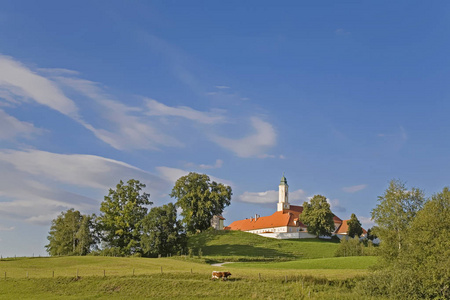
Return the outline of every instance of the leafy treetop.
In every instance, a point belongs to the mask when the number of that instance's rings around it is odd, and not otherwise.
[[[303,210],[300,216],[300,221],[307,226],[307,231],[312,234],[316,235],[317,237],[322,236],[330,236],[333,231],[334,231],[335,227],[333,219],[334,215],[331,211],[330,206],[325,196],[319,195],[315,195],[310,201],[310,203],[306,202],[303,203]]]
[[[110,189],[108,196],[105,196],[100,208],[101,213],[98,219],[98,223],[102,232],[102,240],[111,248],[117,248],[122,255],[128,255],[141,252],[140,243],[140,239],[142,231],[142,221],[147,213],[146,205],[154,204],[149,201],[150,194],[141,191],[147,185],[140,183],[138,180],[132,179],[125,184],[122,180],[116,185],[116,190]]]
[[[374,232],[380,238],[381,242],[380,247],[381,253],[385,258],[392,259],[396,258],[403,249],[405,238],[413,220],[417,213],[422,207],[425,200],[423,192],[419,189],[415,188],[408,190],[403,182],[396,180],[392,180],[383,195],[378,197],[378,204],[372,211],[372,219],[378,224]]]
[[[351,216],[350,220],[347,221],[348,228],[347,231],[348,236],[352,237],[353,239],[356,235],[356,237],[360,237],[363,233],[363,230],[360,222],[354,213],[352,213]]]
[[[220,215],[226,206],[230,205],[232,192],[231,187],[214,181],[211,182],[209,176],[192,172],[178,179],[175,184],[170,195],[177,200],[176,205],[182,209],[183,222],[188,233],[194,233],[203,231],[209,228],[211,220],[214,215]]]

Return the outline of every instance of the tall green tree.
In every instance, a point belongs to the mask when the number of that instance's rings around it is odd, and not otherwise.
[[[380,239],[380,254],[389,260],[395,259],[404,248],[404,242],[412,222],[417,213],[422,207],[425,200],[423,192],[419,189],[415,188],[408,190],[403,182],[396,180],[392,180],[383,195],[378,197],[378,204],[372,211],[372,218],[377,224],[375,233]]]
[[[374,227],[368,229],[367,232],[367,239],[373,241],[379,237],[374,233],[374,232],[378,231],[376,226],[372,226]]]
[[[434,195],[424,204],[423,208],[414,213],[408,224],[407,230],[402,231],[401,249],[395,257],[389,257],[385,264],[381,264],[381,268],[368,276],[366,282],[362,283],[363,287],[360,291],[364,291],[373,296],[380,296],[384,298],[401,299],[450,299],[450,241],[449,237],[450,227],[450,188],[444,188],[442,192]],[[380,236],[381,242],[380,247],[384,245],[386,237]],[[397,242],[395,238],[392,247],[397,248]]]
[[[181,215],[187,232],[194,233],[208,229],[211,225],[210,223],[213,216],[222,214],[225,207],[230,205],[232,192],[231,187],[214,181],[211,182],[209,176],[192,172],[178,179],[175,184],[170,195],[177,200],[176,205],[182,209]]]
[[[60,255],[85,255],[89,253],[98,240],[94,230],[94,226],[93,222],[95,217],[88,215],[83,215],[78,211],[72,208],[65,212],[63,212],[55,219],[53,219],[48,238],[49,244],[45,246],[48,253],[53,256]]]
[[[140,240],[142,233],[142,221],[146,215],[148,210],[146,206],[154,204],[149,201],[150,194],[141,191],[146,185],[134,179],[130,179],[126,184],[121,180],[116,186],[116,190],[110,189],[108,196],[105,196],[100,208],[101,213],[97,220],[102,236],[102,240],[106,245],[107,248],[114,248],[122,255],[129,255],[141,252]]]
[[[177,220],[177,214],[176,207],[173,203],[169,203],[160,207],[153,207],[144,219],[143,222],[143,234],[141,240],[142,248],[144,256],[157,256],[160,254],[163,256],[170,254],[175,254],[186,249],[186,236],[183,231],[183,227],[180,221]]]
[[[300,221],[307,226],[307,231],[312,234],[316,235],[317,237],[322,236],[331,236],[331,234],[335,229],[335,227],[333,219],[334,215],[331,211],[330,206],[325,197],[321,195],[315,195],[310,201],[310,203],[306,202],[303,203],[303,210],[300,216]]]
[[[348,236],[349,236],[352,238],[356,237],[355,236],[359,238],[362,235],[363,231],[362,227],[360,222],[354,213],[352,213],[351,216],[350,220],[347,221],[348,228],[347,231]]]
[[[450,229],[450,191],[448,187],[444,187],[443,191],[432,196],[431,200],[427,201],[421,210],[417,214],[412,223],[411,230],[409,231],[407,241],[409,250],[404,252],[404,256],[400,261],[399,265],[413,272],[413,276],[418,281],[417,285],[421,287],[422,298],[443,299],[450,299],[450,241],[449,237]]]

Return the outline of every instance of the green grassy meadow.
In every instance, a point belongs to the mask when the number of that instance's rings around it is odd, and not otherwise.
[[[250,263],[236,263],[232,266],[214,267],[208,264],[173,258],[122,258],[86,256],[80,257],[22,258],[0,261],[0,299],[71,299],[138,298],[166,299],[177,298],[185,299],[206,298],[214,298],[220,294],[220,298],[241,299],[245,298],[282,299],[300,298],[309,296],[313,299],[327,299],[332,294],[335,299],[359,299],[353,288],[355,276],[365,275],[366,269],[324,269],[324,262],[319,262],[317,269],[299,268],[298,261],[293,261],[292,268],[273,268],[273,266],[263,268],[261,262],[252,267]],[[228,270],[233,274],[229,281],[211,281],[210,277],[213,270]],[[330,258],[328,262],[334,259],[349,259],[349,265],[353,264],[353,257],[346,258]],[[304,262],[324,259],[306,259]],[[5,271],[8,276],[4,278]]]
[[[288,269],[311,270],[327,269],[336,270],[348,269],[349,270],[366,270],[370,267],[376,264],[377,257],[371,256],[353,256],[351,257],[337,257],[329,258],[307,259],[283,262],[252,263],[235,263],[225,265],[231,268],[237,267],[238,268],[251,268],[274,269]]]
[[[376,257],[332,257],[338,244],[332,241],[312,240],[291,241],[270,239],[246,233],[238,232],[214,233],[208,232],[190,238],[189,246],[197,250],[201,247],[204,258],[181,256],[166,258],[114,257],[93,256],[69,257],[15,258],[0,260],[0,299],[124,299],[128,298],[145,299],[218,299],[361,299],[357,285],[367,273],[370,266],[376,263]],[[210,279],[212,270],[223,271],[230,271],[232,275],[229,281],[214,281]],[[209,263],[219,261],[232,261],[236,262],[217,267]],[[277,257],[290,259],[285,262]]]
[[[198,249],[202,250],[203,256],[225,261],[243,261],[283,259],[288,260],[304,258],[320,258],[333,257],[339,244],[339,241],[333,240],[304,239],[288,240],[281,240],[262,237],[251,233],[236,231],[208,231],[194,236],[189,239],[188,247],[193,249],[194,254],[198,254]]]

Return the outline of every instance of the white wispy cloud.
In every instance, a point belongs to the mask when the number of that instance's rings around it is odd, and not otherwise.
[[[230,87],[229,86],[221,85],[217,85],[219,86],[214,86],[218,89],[230,89]]]
[[[338,28],[340,29],[336,29],[335,32],[336,35],[348,35],[351,33],[347,31],[342,28]]]
[[[401,144],[405,143],[408,139],[408,135],[404,127],[403,126],[399,126],[398,129],[391,133],[378,133],[377,136],[381,138],[389,138],[393,140],[397,141],[397,143],[401,143]]]
[[[165,179],[123,162],[98,156],[77,154],[73,155],[60,154],[35,150],[20,151],[16,150],[2,150],[0,154],[0,196],[3,200],[0,203],[0,219],[15,219],[38,224],[46,224],[58,214],[70,208],[74,208],[84,212],[92,212],[96,211],[104,195],[121,180],[127,181],[132,178],[139,180],[147,185],[146,191],[151,192],[151,200],[157,204],[164,200],[161,196],[167,193],[171,183]]]
[[[188,175],[190,171],[185,170],[181,169],[168,167],[164,166],[159,166],[161,167],[156,167],[156,169],[162,177],[170,182],[175,183],[180,177]],[[229,186],[231,186],[234,184],[230,181],[225,179],[223,179],[207,174],[210,178],[211,180],[216,182],[218,183],[222,183]]]
[[[64,95],[56,85],[54,82],[32,71],[19,62],[8,56],[0,55],[0,87],[8,90],[8,91],[25,100],[31,99],[42,105],[47,106],[66,115],[76,118],[78,117],[78,111],[77,107],[73,101]]]
[[[366,184],[362,184],[360,185],[356,185],[347,187],[343,187],[342,190],[348,193],[354,193],[362,190],[366,188],[367,188],[368,185]]]
[[[152,125],[150,121],[146,120],[141,116],[133,114],[134,109],[116,101],[107,100],[103,100],[104,107],[103,116],[108,123],[108,129],[96,128],[89,124],[84,124],[85,127],[93,132],[95,136],[115,148],[120,150],[135,149],[159,149],[160,146],[177,147],[182,147],[183,143],[177,139],[164,133],[156,127]]]
[[[253,128],[256,132],[253,134],[243,138],[237,139],[228,138],[217,136],[212,138],[214,142],[227,149],[233,152],[240,157],[255,157],[262,156],[264,159],[264,151],[276,144],[276,134],[275,130],[271,124],[256,117],[251,117],[251,123]]]
[[[101,89],[97,83],[87,80],[74,77],[79,72],[62,69],[40,69],[43,73],[47,74],[49,78],[42,76],[10,57],[0,55],[0,91],[3,98],[11,104],[24,103],[31,100],[58,111],[74,120],[92,132],[96,137],[117,149],[156,149],[160,146],[180,147],[184,145],[175,138],[166,134],[151,122],[145,114],[146,107],[130,107],[118,101],[113,100]],[[73,100],[68,98],[64,93],[62,87],[69,87],[81,94],[95,101],[90,107],[102,117],[104,122],[98,122],[102,127],[94,126],[82,118],[79,113],[79,109]],[[215,116],[209,116],[210,120],[203,118],[204,122],[213,121]],[[192,109],[191,114],[196,112]]]
[[[118,150],[146,149],[159,150],[163,147],[184,147],[188,137],[174,130],[178,124],[167,122],[166,118],[181,118],[187,120],[196,125],[195,129],[199,133],[207,136],[218,145],[233,152],[240,157],[275,157],[264,152],[276,144],[276,133],[272,125],[258,117],[249,118],[254,133],[242,138],[226,137],[222,134],[218,135],[216,129],[210,125],[227,123],[232,119],[225,110],[212,109],[208,111],[200,111],[187,106],[170,106],[146,97],[141,103],[131,106],[110,96],[101,84],[88,80],[80,78],[78,72],[61,68],[51,69],[37,69],[41,74],[8,56],[0,55],[0,96],[3,100],[1,105],[19,105],[33,101],[62,113],[92,132],[94,136]],[[24,135],[37,132],[30,123],[23,122],[11,116],[2,120],[8,127],[14,129],[9,133],[2,132],[2,137],[20,134]],[[93,121],[82,117],[96,114],[97,118]],[[79,100],[79,108],[73,99]],[[88,108],[90,113],[82,112]]]
[[[375,225],[375,223],[370,217],[358,216],[357,218],[361,223],[363,228],[367,230]]]
[[[15,227],[11,226],[9,227],[1,225],[0,226],[0,231],[11,231],[15,229]]]
[[[152,99],[146,99],[146,105],[149,110],[145,113],[150,116],[167,116],[180,117],[188,119],[197,122],[207,124],[214,124],[226,121],[225,120],[225,117],[214,112],[202,112],[191,108],[186,106],[172,107]]]
[[[178,80],[187,86],[196,94],[201,95],[205,92],[205,88],[203,84],[191,70],[190,66],[192,62],[192,57],[189,56],[181,50],[167,41],[153,34],[142,32],[142,39],[151,49],[159,54],[164,58],[168,68]]]
[[[103,189],[109,189],[111,181],[116,178],[118,173],[122,173],[124,177],[135,175],[137,173],[144,173],[144,171],[125,163],[118,161],[98,156],[77,154],[59,154],[50,152],[35,150],[20,151],[18,150],[4,150],[0,152],[0,162],[6,163],[14,166],[16,170],[37,176],[70,184],[87,187]]]
[[[214,164],[201,164],[197,165],[193,163],[188,163],[184,166],[191,168],[208,169],[217,169],[222,167],[224,162],[220,159],[217,159]]]
[[[161,146],[178,147],[183,146],[183,143],[173,137],[166,134],[161,130],[144,115],[145,107],[131,107],[112,99],[105,91],[100,88],[98,83],[83,79],[62,77],[60,76],[56,79],[63,84],[77,91],[87,97],[95,101],[98,106],[98,111],[104,121],[102,127],[95,127],[83,121],[79,121],[84,127],[93,132],[96,137],[113,147],[120,150],[133,149],[157,149]]]
[[[214,165],[201,164],[200,163],[199,168],[204,169],[214,169],[221,168],[223,165],[223,160],[219,159],[217,159]]]
[[[66,69],[62,68],[38,68],[37,70],[42,73],[43,73],[55,76],[66,75],[80,75],[80,72],[73,70]]]
[[[12,116],[8,115],[7,113],[0,109],[0,140],[6,140],[11,139],[17,137],[22,137],[29,138],[36,134],[40,134],[44,131],[40,129],[35,127],[30,123],[21,121]]]
[[[259,158],[263,158],[261,159],[268,158],[275,158],[276,156],[272,154],[261,154],[256,156]]]
[[[275,190],[270,190],[262,192],[249,192],[247,191],[242,194],[238,196],[238,200],[242,202],[255,203],[262,203],[260,204],[269,203],[274,203],[278,202],[279,198],[279,192]],[[300,189],[290,192],[289,193],[289,203],[297,202],[301,202],[309,200],[308,199],[305,192]]]
[[[331,210],[334,212],[346,212],[346,208],[341,205],[339,200],[338,199],[334,199],[332,200],[327,198],[327,201],[330,205]]]

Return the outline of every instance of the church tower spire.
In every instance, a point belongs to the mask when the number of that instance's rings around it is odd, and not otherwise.
[[[290,209],[290,205],[288,201],[288,187],[287,180],[283,172],[283,176],[281,179],[279,186],[279,201],[277,205],[277,211],[282,211],[285,209]]]

